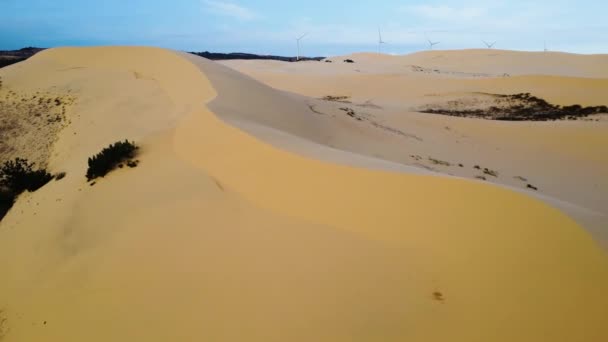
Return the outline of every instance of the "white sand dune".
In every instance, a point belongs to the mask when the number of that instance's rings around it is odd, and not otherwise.
[[[4,341],[201,341],[540,341],[603,341],[608,339],[608,298],[603,293],[608,286],[608,259],[589,234],[570,218],[533,197],[487,184],[457,178],[371,170],[367,163],[395,164],[341,148],[322,147],[323,161],[311,149],[328,142],[346,145],[351,136],[345,134],[335,141],[322,135],[359,128],[366,140],[378,133],[369,128],[326,118],[306,119],[307,99],[281,93],[207,61],[166,50],[140,47],[50,49],[27,61],[0,71],[4,83],[19,93],[48,88],[71,93],[78,100],[68,114],[71,122],[59,135],[48,165],[52,171],[67,171],[66,179],[51,182],[36,192],[23,194],[0,224],[0,319]],[[111,142],[128,137],[141,144],[140,167],[117,170],[90,187],[85,180],[86,159]],[[272,136],[262,141],[242,127]],[[290,152],[300,142],[304,156]],[[334,157],[343,161],[351,166],[329,162]],[[291,144],[286,149],[266,142]]]

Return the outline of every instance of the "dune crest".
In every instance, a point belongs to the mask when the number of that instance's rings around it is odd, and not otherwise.
[[[213,100],[221,104],[222,96],[199,67],[175,52],[150,48],[108,48],[52,49],[35,56],[32,60],[2,71],[3,80],[15,87],[56,87],[74,89],[79,100],[71,113],[72,124],[61,132],[49,165],[67,171],[67,178],[22,197],[0,225],[0,269],[4,270],[0,290],[0,310],[6,326],[5,341],[61,340],[232,341],[399,341],[542,341],[602,341],[607,338],[608,299],[601,292],[608,287],[608,259],[586,232],[566,215],[528,196],[489,185],[458,179],[370,170],[332,164],[285,152],[221,121],[206,105]],[[142,146],[141,165],[134,170],[117,170],[91,188],[84,178],[86,158],[117,138],[135,139]]]

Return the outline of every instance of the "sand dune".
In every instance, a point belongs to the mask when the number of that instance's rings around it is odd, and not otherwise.
[[[277,61],[261,61],[257,60],[243,61],[223,61],[222,63],[233,65],[254,65],[257,70],[262,71],[266,69],[290,73],[295,72],[304,74],[329,73],[337,74],[360,73],[410,74],[410,73],[440,77],[480,78],[531,75],[543,75],[585,78],[608,78],[608,55],[603,54],[593,55],[581,55],[557,52],[526,52],[490,49],[443,50],[426,51],[403,55],[389,55],[373,53],[358,53],[342,56],[337,56],[326,58],[333,63],[324,63],[318,66],[319,62],[313,61],[302,62],[296,64]],[[346,59],[354,60],[354,64],[342,63]]]
[[[212,63],[162,49],[121,47],[117,48],[68,48],[47,50],[28,61],[0,71],[6,86],[18,92],[49,89],[72,94],[77,100],[68,114],[71,123],[60,132],[47,164],[54,171],[67,171],[67,177],[23,196],[0,223],[0,306],[4,341],[106,341],[110,340],[183,341],[448,341],[604,341],[608,336],[604,320],[608,313],[608,299],[601,292],[608,287],[608,258],[587,233],[566,215],[529,196],[487,184],[455,178],[375,170],[360,167],[379,159],[325,146],[326,160],[316,160],[311,149],[323,142],[323,135],[359,128],[363,136],[379,134],[370,117],[357,123],[321,118],[306,120],[309,101],[298,96],[281,93]],[[84,177],[87,158],[112,141],[134,138],[142,147],[140,167],[115,171],[91,187]],[[299,155],[255,137],[240,128],[250,125],[262,132],[275,132],[274,143],[302,141],[309,155]],[[333,157],[354,160],[357,167],[328,162]],[[324,111],[337,110],[333,104],[319,104]],[[239,92],[245,100],[235,104]]]
[[[500,122],[417,113],[418,109],[430,104],[469,101],[482,103],[489,94],[513,94],[529,92],[554,104],[565,106],[569,105],[598,106],[607,104],[608,78],[583,78],[579,66],[586,65],[599,76],[606,70],[603,66],[608,60],[605,55],[590,56],[548,53],[540,61],[537,53],[478,50],[425,52],[404,56],[361,54],[331,58],[333,63],[314,62],[294,63],[259,61],[222,61],[225,65],[244,73],[274,88],[318,99],[328,96],[345,96],[347,100],[340,102],[307,100],[335,120],[348,120],[353,126],[345,130],[335,130],[330,146],[356,153],[434,172],[473,179],[484,177],[487,181],[528,192],[565,211],[588,229],[608,250],[608,184],[604,175],[608,172],[608,161],[602,152],[608,145],[608,122],[605,115],[598,115],[582,121],[536,122]],[[494,75],[503,70],[511,71],[543,70],[559,75],[559,69],[544,69],[542,65],[559,65],[570,74],[578,77],[547,75],[523,75],[506,77],[470,76],[479,65],[490,64],[487,53],[513,56],[513,60],[504,58],[496,61]],[[413,71],[406,65],[440,62],[453,69],[451,74]],[[368,121],[357,122],[338,109],[346,107],[352,109],[357,117],[362,117]],[[475,165],[498,171],[499,177],[488,176],[475,169]],[[373,128],[370,121],[389,127],[390,131]],[[352,58],[356,64],[342,63],[343,58]],[[527,183],[537,187],[540,191],[528,191]],[[393,134],[397,131],[406,135]]]

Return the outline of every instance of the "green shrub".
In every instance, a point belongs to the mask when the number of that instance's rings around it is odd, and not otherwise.
[[[135,157],[138,147],[133,143],[126,140],[123,142],[121,141],[111,144],[96,155],[88,159],[88,168],[86,176],[89,181],[99,177],[103,177],[108,173],[119,165],[126,161],[128,162]]]
[[[30,163],[25,159],[17,158],[13,161],[7,161],[0,169],[0,186],[18,194],[26,190],[31,192],[38,189],[50,181],[53,177],[45,169],[33,170],[34,163]]]
[[[3,218],[12,206],[14,202],[15,196],[14,194],[7,189],[4,189],[0,188],[0,220]]]
[[[0,219],[2,219],[14,203],[16,197],[24,191],[35,191],[43,186],[53,178],[45,169],[33,170],[34,163],[30,163],[25,159],[17,158],[6,162],[0,168]]]

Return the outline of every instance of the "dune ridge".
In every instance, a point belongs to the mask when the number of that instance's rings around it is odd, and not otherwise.
[[[526,195],[469,180],[371,170],[328,163],[282,151],[224,122],[205,106],[214,99],[221,105],[222,98],[200,68],[177,53],[155,48],[56,48],[36,55],[32,60],[2,72],[3,80],[15,87],[57,86],[77,89],[80,99],[72,112],[72,124],[61,132],[49,166],[66,170],[69,176],[22,198],[0,224],[0,269],[5,270],[0,287],[0,309],[8,327],[5,341],[58,340],[66,341],[149,340],[338,341],[407,340],[418,341],[537,341],[541,339],[603,341],[608,335],[603,319],[608,315],[608,301],[601,291],[608,287],[608,259],[586,232],[566,215]],[[142,145],[141,165],[133,170],[118,170],[91,188],[84,181],[85,158],[117,137],[135,139]]]
[[[333,125],[332,139],[320,141],[319,134],[300,136],[329,146],[427,172],[490,182],[533,195],[563,210],[585,227],[608,251],[608,183],[603,175],[608,171],[608,163],[602,152],[608,145],[608,116],[601,114],[575,121],[533,122],[494,122],[419,113],[429,106],[455,108],[464,103],[481,110],[493,111],[487,97],[528,93],[557,105],[602,106],[606,104],[605,95],[608,91],[608,79],[603,77],[608,55],[582,55],[485,50],[464,50],[460,51],[431,51],[402,56],[381,55],[372,53],[333,57],[333,63],[288,63],[261,61],[225,61],[221,63],[276,89],[308,97],[307,101],[316,114],[310,119],[331,118],[325,125]],[[488,176],[479,171],[486,168],[496,171],[498,176]],[[384,132],[369,124],[373,121],[388,129]],[[476,69],[480,65],[490,68],[488,74]],[[353,64],[341,63],[343,57],[355,60]],[[594,78],[585,77],[583,70],[593,74]],[[262,139],[267,139],[268,134],[256,134]],[[505,77],[499,71],[513,72]],[[496,56],[514,56],[512,60]],[[401,137],[392,132],[403,132]]]

